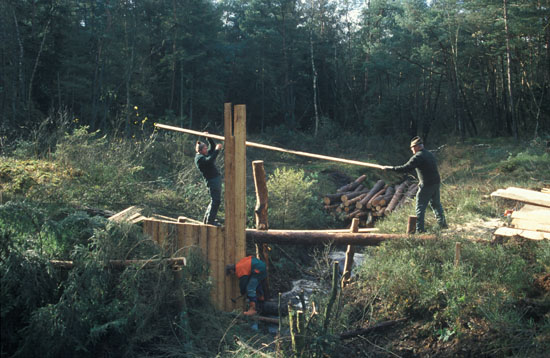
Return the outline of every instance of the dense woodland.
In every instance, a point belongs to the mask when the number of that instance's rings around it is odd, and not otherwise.
[[[63,0],[5,0],[0,3],[0,94],[1,132],[4,138],[25,136],[51,114],[62,110],[71,114],[71,120],[90,127],[131,137],[156,121],[198,129],[220,126],[223,102],[246,103],[248,131],[262,132],[268,128],[283,126],[290,131],[303,130],[316,134],[321,130],[343,128],[370,136],[394,133],[429,136],[453,134],[462,138],[486,135],[532,138],[550,130],[550,0],[364,0]]]

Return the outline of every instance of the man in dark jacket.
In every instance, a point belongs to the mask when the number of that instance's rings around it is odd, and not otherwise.
[[[239,287],[242,295],[246,294],[249,301],[249,310],[243,313],[249,316],[257,314],[258,304],[264,301],[262,285],[267,276],[266,266],[264,262],[252,256],[247,256],[234,265],[226,265],[226,274],[235,274],[239,279]]]
[[[409,160],[406,164],[399,166],[384,166],[382,170],[393,170],[399,172],[406,172],[415,169],[419,180],[419,189],[416,196],[416,214],[417,218],[416,227],[416,231],[421,233],[425,232],[424,219],[426,209],[429,204],[432,209],[441,228],[446,228],[447,226],[443,208],[440,201],[440,178],[435,157],[433,154],[424,148],[422,139],[419,136],[412,138],[410,147],[414,155]]]
[[[207,137],[209,144],[197,141],[196,146],[196,155],[194,161],[196,166],[200,171],[204,178],[210,194],[211,200],[203,218],[203,223],[219,226],[216,220],[217,213],[221,202],[222,183],[220,174],[215,164],[215,161],[222,147],[222,143],[216,145],[212,139]]]

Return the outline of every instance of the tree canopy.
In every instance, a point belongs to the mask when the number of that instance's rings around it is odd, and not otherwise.
[[[53,111],[67,110],[75,120],[90,127],[129,136],[154,121],[200,129],[221,124],[223,102],[247,104],[249,131],[282,126],[290,130],[318,131],[324,127],[351,130],[368,135],[401,134],[431,136],[455,135],[463,138],[481,135],[529,137],[550,132],[550,0],[477,0],[465,1],[443,0],[314,0],[7,0],[0,3],[0,29],[2,36],[0,71],[0,129],[3,136],[18,137],[42,123]]]

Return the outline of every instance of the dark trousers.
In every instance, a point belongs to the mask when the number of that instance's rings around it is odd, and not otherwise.
[[[424,222],[425,212],[428,205],[430,206],[435,215],[440,227],[445,227],[447,226],[443,208],[440,201],[440,184],[435,184],[431,185],[424,185],[420,186],[416,196],[416,214],[417,218],[416,227],[417,232],[425,232]]]
[[[222,186],[221,175],[211,179],[205,180],[210,194],[211,200],[203,218],[203,223],[212,223],[216,220],[218,210],[221,203],[221,198]]]

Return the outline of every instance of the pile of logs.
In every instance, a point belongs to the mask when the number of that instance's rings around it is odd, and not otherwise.
[[[344,219],[359,218],[362,226],[370,226],[377,217],[381,217],[387,215],[396,210],[415,196],[418,188],[417,183],[412,183],[407,180],[394,186],[386,184],[383,180],[378,180],[372,188],[367,187],[364,183],[367,175],[362,175],[354,181],[338,189],[335,194],[328,194],[323,197],[325,209]]]

